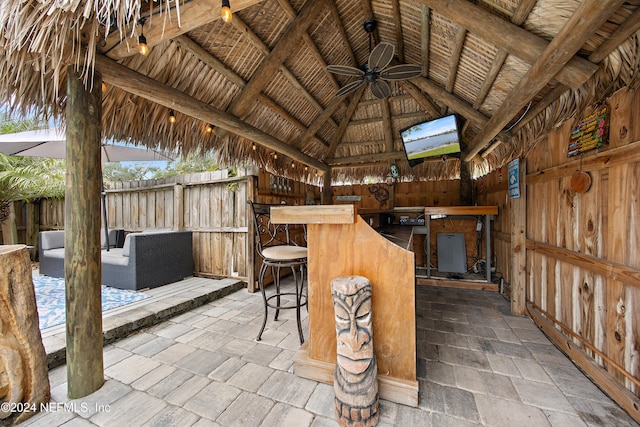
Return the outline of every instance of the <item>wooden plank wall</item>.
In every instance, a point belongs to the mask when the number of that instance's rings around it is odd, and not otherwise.
[[[580,157],[567,158],[569,138],[575,122],[569,121],[558,127],[529,151],[526,161],[527,227],[527,282],[526,299],[534,317],[544,318],[567,338],[558,344],[569,350],[579,348],[586,356],[581,366],[592,378],[601,378],[600,385],[624,408],[636,418],[640,383],[640,219],[640,91],[624,88],[607,99],[610,118],[610,142],[607,146],[585,153]],[[502,183],[497,182],[497,171],[476,182],[479,203],[500,205],[500,213],[495,222],[494,245],[499,267],[508,266],[509,248],[508,200],[504,179],[507,174],[505,169]],[[592,178],[591,188],[586,193],[577,193],[571,188],[570,177],[577,169],[589,172]],[[504,278],[511,277],[507,270]]]
[[[460,180],[443,180],[435,181],[396,182],[391,187],[384,183],[373,184],[332,186],[332,199],[335,204],[346,203],[355,204],[358,209],[392,209],[396,207],[429,206],[455,206],[460,205]],[[371,191],[374,186],[381,187],[389,191],[389,199],[383,203],[376,199],[375,193]],[[335,196],[360,196],[362,200],[341,202]]]

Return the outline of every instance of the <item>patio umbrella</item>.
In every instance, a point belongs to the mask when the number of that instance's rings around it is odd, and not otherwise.
[[[0,135],[0,153],[15,156],[40,157],[65,159],[66,132],[63,127],[40,130],[26,131],[17,133]],[[154,150],[113,144],[101,144],[101,162],[140,161],[172,161],[172,158]],[[108,229],[106,207],[106,194],[102,184],[103,212],[105,227],[106,247],[109,251]]]

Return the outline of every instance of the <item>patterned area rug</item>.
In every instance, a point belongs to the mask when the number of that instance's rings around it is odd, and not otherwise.
[[[65,322],[65,284],[64,279],[38,275],[34,275],[33,280],[35,291],[39,320],[39,325],[41,330],[47,329]],[[102,286],[102,312],[112,309],[151,297],[142,293]]]

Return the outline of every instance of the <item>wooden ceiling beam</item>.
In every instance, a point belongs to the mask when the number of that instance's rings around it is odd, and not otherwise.
[[[393,151],[394,147],[393,128],[390,109],[388,99],[384,98],[379,101],[381,106],[382,114],[382,123],[384,134],[384,141],[385,151],[389,152]]]
[[[231,114],[217,109],[170,86],[161,83],[128,68],[98,53],[95,57],[95,65],[106,83],[117,87],[127,92],[205,122],[255,142],[265,147],[279,152],[295,160],[326,173],[329,169],[325,163],[305,154],[286,143],[244,122]]]
[[[328,0],[316,0],[306,2],[300,13],[283,34],[276,45],[267,56],[264,61],[260,64],[247,84],[240,94],[234,100],[228,110],[232,114],[240,118],[245,115],[258,95],[271,81],[275,73],[280,69],[284,62],[292,53],[300,42],[303,34],[315,18],[316,19],[322,9],[328,2]]]
[[[421,11],[421,44],[420,48],[421,52],[422,70],[422,76],[427,77],[429,72],[430,33],[431,22],[430,21],[430,8],[424,5],[423,4]]]
[[[144,34],[150,49],[159,44],[183,34],[221,18],[221,0],[194,0],[180,5],[178,18],[177,8],[170,11],[170,19],[165,20],[163,16],[158,16],[147,18],[144,28]],[[141,27],[137,22],[130,34],[126,34],[123,40],[119,31],[115,31],[107,36],[105,44],[99,51],[112,59],[119,60],[137,54],[137,37],[141,32]],[[232,5],[234,13],[238,11],[262,2],[264,0],[234,0]]]
[[[587,58],[594,63],[598,63],[603,60],[606,56],[619,46],[636,32],[640,29],[640,8],[638,8],[624,21],[612,35],[608,38]]]
[[[538,59],[527,72],[507,97],[488,122],[474,138],[462,157],[464,161],[469,161],[485,147],[502,129],[571,59],[584,44],[586,40],[606,22],[607,18],[619,8],[624,0],[585,0],[565,24]]]
[[[419,0],[424,4],[453,22],[464,27],[469,31],[478,35],[489,42],[530,64],[534,64],[543,53],[549,44],[546,40],[493,14],[485,9],[465,0]],[[575,55],[560,69],[555,77],[561,82],[573,89],[577,89],[593,75],[598,69],[597,65]]]
[[[415,85],[438,101],[451,109],[479,127],[483,127],[488,123],[489,119],[470,105],[453,94],[450,93],[429,79],[422,77],[418,77],[411,80]],[[498,134],[499,139],[509,140],[511,136],[510,132],[503,131]],[[440,117],[440,113],[434,117]]]
[[[462,51],[466,37],[467,31],[464,27],[458,26],[453,42],[453,45],[451,49],[451,59],[449,63],[447,80],[446,87],[446,92],[453,92],[454,85],[456,80],[458,67],[460,60]]]
[[[331,2],[329,6],[330,13],[332,14],[334,18],[339,24],[337,28],[339,35],[342,40],[344,45],[347,46],[351,61],[351,65],[355,67],[359,66],[356,58],[350,43],[345,29],[337,9],[335,2]]]
[[[314,120],[307,128],[305,132],[297,138],[292,145],[297,148],[302,147],[308,143],[308,141],[314,137],[316,133],[338,108],[342,105],[343,99],[338,97],[334,97],[329,103],[325,109]]]
[[[276,69],[281,72],[284,78],[295,88],[296,92],[300,94],[306,100],[318,111],[323,111],[323,107],[303,86],[291,72],[283,63],[280,63]],[[272,52],[256,34],[238,17],[234,17],[232,24],[236,26],[242,34],[248,37],[248,38],[255,47],[262,51],[266,58],[269,58]],[[330,124],[334,127],[339,126],[332,120],[330,120]],[[229,108],[229,109],[233,108],[234,102]],[[257,70],[254,76],[259,75]],[[238,96],[238,97],[242,96],[242,93]],[[265,87],[263,86],[260,91]],[[272,77],[268,80],[270,81]]]
[[[333,156],[337,147],[353,116],[363,95],[366,85],[361,85],[352,95],[348,106],[338,128],[334,131],[328,149],[324,152],[323,158]]]
[[[218,72],[240,88],[244,87],[247,83],[241,77],[186,35],[181,35],[172,40],[179,43],[182,47],[193,55],[212,69]],[[282,107],[263,93],[260,93],[257,99],[266,106],[270,108],[284,119],[302,131],[306,130],[306,126],[290,114]],[[325,142],[316,138],[316,141],[323,145],[328,146]],[[222,132],[217,136],[222,137]]]
[[[222,62],[216,58],[205,49],[186,35],[180,35],[173,39],[173,41],[178,43],[183,48],[201,61],[210,68],[221,74],[230,81],[240,88],[242,88],[247,84],[242,77],[241,77],[228,67]]]
[[[304,42],[309,48],[311,53],[325,71],[325,75],[329,80],[333,86],[335,90],[339,90],[340,86],[336,79],[334,75],[326,70],[327,64],[324,58],[311,38],[307,32],[304,32],[302,36]],[[285,13],[293,20],[298,16],[288,0],[277,0],[278,4],[282,7]]]
[[[394,28],[396,43],[396,54],[400,62],[404,62],[404,40],[402,28],[402,23],[400,9],[399,0],[391,0],[391,4],[394,22]]]
[[[307,131],[307,126],[298,120],[289,113],[282,107],[274,101],[262,93],[258,98],[259,101],[282,117],[284,119],[303,132]],[[327,143],[319,138],[313,135],[312,139],[317,143],[328,147]]]
[[[403,81],[397,81],[403,89],[432,117],[435,118],[440,116],[440,112],[439,108],[431,98],[430,96],[423,92],[410,81],[405,80]]]
[[[474,109],[479,109],[483,104],[507,57],[508,53],[505,49],[498,49],[496,56],[492,62],[491,68],[485,77],[477,97],[473,105]],[[522,0],[516,8],[511,18],[511,21],[514,25],[521,26],[524,22],[537,2],[537,0]]]

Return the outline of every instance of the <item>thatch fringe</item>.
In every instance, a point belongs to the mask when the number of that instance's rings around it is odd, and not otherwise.
[[[501,144],[487,156],[484,163],[473,165],[472,176],[480,176],[506,164],[513,159],[525,157],[528,152],[554,128],[559,126],[567,120],[583,115],[587,109],[595,104],[603,101],[624,86],[638,87],[640,80],[640,30],[603,60],[597,73],[580,88],[576,90],[567,90],[564,94],[535,117],[514,136],[510,142]]]

